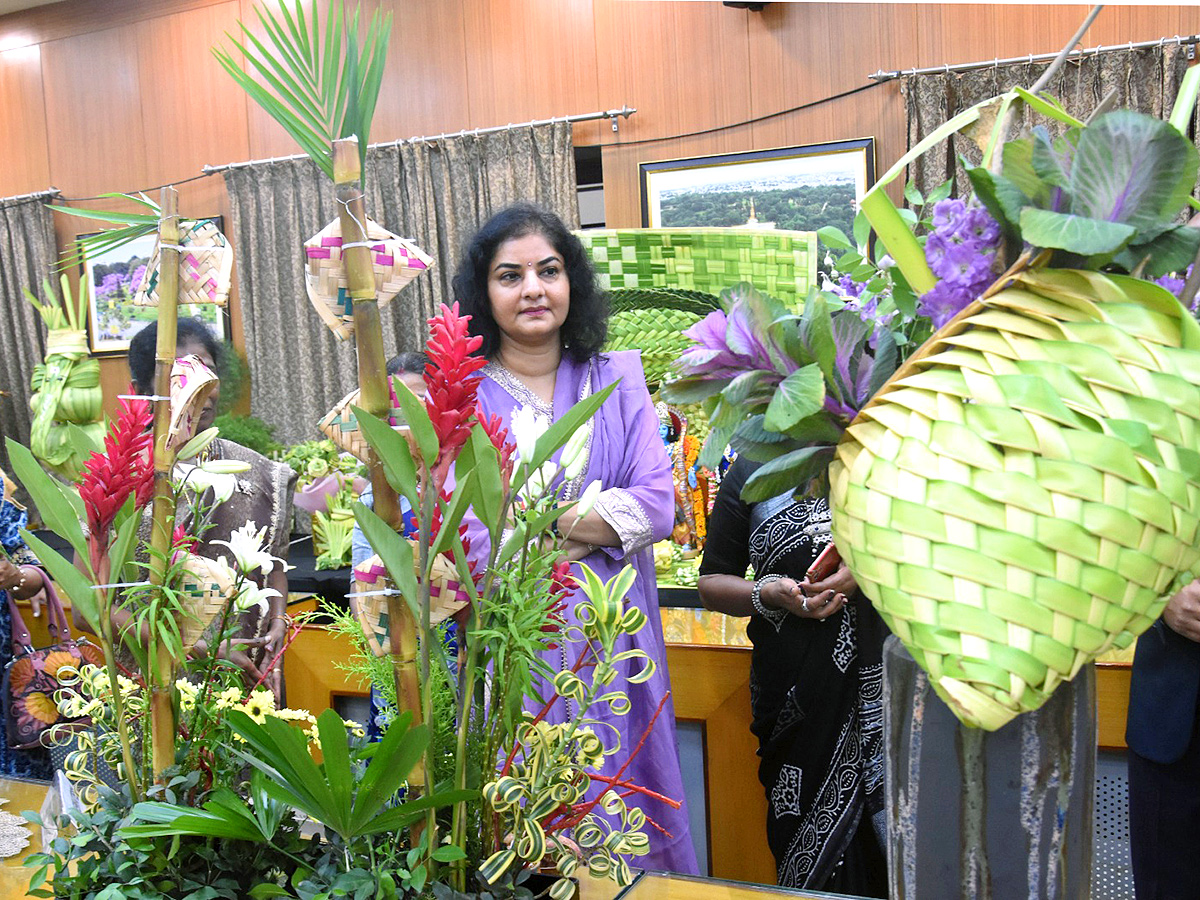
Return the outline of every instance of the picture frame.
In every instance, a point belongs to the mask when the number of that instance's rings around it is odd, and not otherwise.
[[[131,302],[141,276],[139,270],[150,262],[158,234],[149,234],[98,254],[84,254],[81,276],[89,287],[88,316],[87,328],[89,345],[92,355],[103,356],[127,353],[131,337],[147,324],[157,319],[157,307],[137,306]],[[231,323],[227,309],[211,304],[180,304],[179,317],[193,316],[201,319],[210,329],[218,341],[232,340]],[[221,230],[222,216],[205,217]],[[82,233],[79,239],[90,236]]]
[[[875,181],[875,138],[868,137],[783,148],[639,163],[642,226],[647,228],[728,227],[754,227],[806,231],[834,225],[850,236],[858,203]]]

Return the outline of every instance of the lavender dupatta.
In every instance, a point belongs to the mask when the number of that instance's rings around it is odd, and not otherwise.
[[[486,415],[500,415],[506,428],[520,405],[531,405],[556,420],[582,398],[620,379],[620,384],[594,416],[587,463],[581,477],[568,486],[566,499],[575,499],[586,485],[597,478],[604,487],[595,508],[622,538],[622,547],[602,548],[584,560],[606,582],[628,562],[639,576],[625,601],[643,608],[650,621],[638,634],[618,645],[618,651],[635,647],[647,653],[657,666],[656,674],[643,685],[625,685],[632,707],[627,716],[613,716],[605,706],[591,711],[595,718],[611,724],[621,736],[621,751],[608,759],[602,773],[614,776],[638,742],[669,686],[651,543],[668,536],[674,521],[674,494],[670,468],[638,352],[611,352],[582,364],[564,357],[558,369],[552,410],[504,369],[489,363],[479,390],[479,404]],[[676,739],[673,703],[668,698],[646,742],[622,777],[683,803],[684,797]],[[635,867],[695,874],[697,865],[689,830],[686,804],[676,811],[659,800],[632,795],[625,802],[638,806],[672,836],[667,837],[649,825],[650,855],[632,860]],[[574,662],[576,655],[570,644],[545,656],[552,669],[561,670]],[[472,554],[487,555],[486,531],[471,522]],[[553,722],[565,721],[566,711],[558,704],[548,718]],[[601,726],[596,731],[607,745],[612,738],[608,728]],[[575,597],[568,601],[568,622],[574,622]],[[594,784],[590,797],[603,786]]]

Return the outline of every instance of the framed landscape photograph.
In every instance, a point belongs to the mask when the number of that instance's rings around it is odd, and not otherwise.
[[[123,353],[127,351],[131,337],[157,317],[157,307],[133,305],[132,299],[154,250],[157,235],[151,234],[101,253],[83,256],[83,277],[89,289],[88,339],[92,353],[98,355]],[[232,337],[226,309],[212,304],[180,304],[179,317],[196,317],[205,323],[220,342]],[[222,217],[213,217],[212,221],[220,228]]]
[[[875,179],[875,139],[867,138],[776,149],[676,160],[640,163],[642,227],[661,228],[684,227],[752,227],[807,231],[834,225],[850,236],[858,203]]]

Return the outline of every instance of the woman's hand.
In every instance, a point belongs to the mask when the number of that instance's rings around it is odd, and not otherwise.
[[[807,578],[800,582],[799,589],[808,600],[807,607],[820,609],[819,618],[826,618],[841,609],[857,588],[857,583],[852,573],[843,561],[837,570],[827,578],[816,582],[810,582]]]
[[[797,582],[790,578],[781,578],[766,583],[760,588],[759,599],[766,607],[783,609],[795,616],[808,619],[823,620],[835,614],[845,604],[845,594],[831,589],[823,589],[815,594],[807,593],[804,589],[808,582]],[[837,574],[817,584],[824,584],[837,578]]]
[[[37,567],[29,565],[18,565],[5,558],[0,558],[0,590],[8,591],[16,601],[30,600],[34,617],[39,617],[41,609],[41,601],[45,583],[41,572]]]
[[[1200,580],[1195,580],[1186,586],[1171,598],[1163,612],[1162,617],[1165,623],[1173,630],[1189,640],[1200,642]]]

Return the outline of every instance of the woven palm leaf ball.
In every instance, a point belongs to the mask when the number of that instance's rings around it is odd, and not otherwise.
[[[1125,647],[1157,618],[1170,594],[1200,571],[1200,424],[1200,327],[1172,295],[1147,281],[1092,272],[1045,270],[1025,273],[1007,288],[970,306],[947,325],[884,386],[846,431],[830,470],[833,535],[858,583],[930,678],[933,688],[964,722],[991,730],[1043,704],[1056,687],[1109,647]]]

